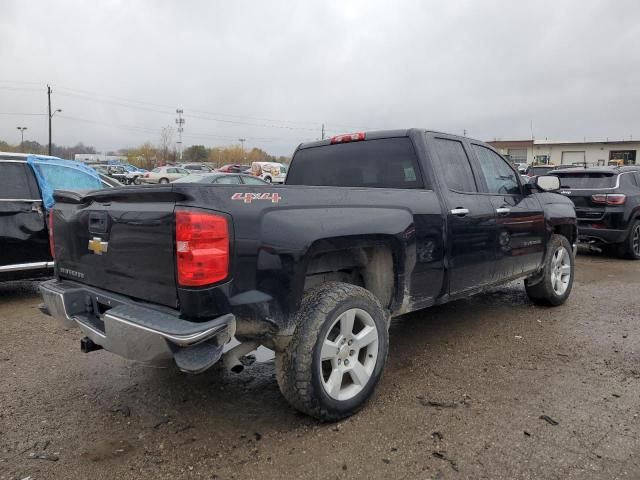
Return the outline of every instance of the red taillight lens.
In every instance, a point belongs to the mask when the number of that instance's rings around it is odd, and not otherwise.
[[[228,275],[229,259],[229,229],[227,219],[220,215],[198,211],[181,210],[176,212],[176,246],[178,283],[183,286],[199,286],[211,284],[225,279]]]
[[[357,132],[359,133],[346,134],[335,136],[330,139],[331,144],[343,143],[347,143],[355,141],[360,141],[365,140],[365,132]]]
[[[150,174],[148,173],[147,172],[144,176],[144,178],[149,178]]]
[[[623,194],[608,194],[607,196],[606,203],[609,205],[624,205],[626,201],[626,196]]]
[[[49,241],[50,253],[52,258],[55,258],[55,251],[54,228],[54,218],[53,211],[49,211],[48,218],[48,229]]]
[[[626,201],[626,196],[623,194],[596,194],[591,196],[592,203],[599,204],[613,205],[615,206],[620,205],[624,205]]]

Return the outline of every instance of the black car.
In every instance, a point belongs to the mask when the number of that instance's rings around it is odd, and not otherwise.
[[[85,338],[81,347],[87,352],[101,348],[131,359],[148,362],[173,362],[184,372],[201,373],[222,358],[229,371],[242,370],[239,358],[262,345],[276,351],[276,378],[282,393],[299,410],[325,420],[338,420],[357,411],[373,391],[383,369],[389,349],[388,325],[391,317],[458,299],[519,278],[535,304],[560,305],[570,296],[574,274],[574,245],[577,235],[575,208],[570,200],[553,192],[561,185],[557,176],[538,176],[535,183],[523,185],[516,170],[488,144],[467,138],[418,129],[352,133],[298,146],[284,186],[186,183],[113,189],[81,196],[57,192],[53,223],[57,279],[40,285],[48,313],[68,324],[77,325]],[[224,347],[233,336],[244,342],[223,353]]]
[[[554,165],[534,165],[528,167],[524,174],[530,177],[534,177],[542,175],[546,175],[556,168]]]
[[[49,208],[53,206],[52,191],[58,187],[91,190],[101,188],[103,184],[94,171],[80,163],[63,160],[57,158],[13,153],[0,153],[0,246],[0,281],[4,281],[35,278],[52,275],[54,262],[51,256],[47,222]]]
[[[623,167],[598,167],[582,169],[571,168],[555,170],[551,173],[561,178],[561,193],[570,198],[575,204],[579,230],[579,239],[582,245],[610,248],[622,257],[640,260],[640,166],[625,166]]]

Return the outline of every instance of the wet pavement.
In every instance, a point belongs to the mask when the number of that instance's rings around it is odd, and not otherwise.
[[[395,319],[390,332],[391,349],[386,371],[374,397],[360,414],[336,424],[321,424],[292,410],[278,392],[272,360],[254,363],[239,374],[230,374],[217,367],[199,376],[187,376],[174,369],[152,368],[124,360],[101,350],[87,355],[79,352],[79,332],[60,328],[37,310],[39,299],[33,283],[0,284],[0,479],[159,479],[384,478],[589,479],[640,478],[640,263],[596,255],[579,255],[573,293],[566,305],[556,308],[536,308],[528,300],[519,282],[470,298]]]

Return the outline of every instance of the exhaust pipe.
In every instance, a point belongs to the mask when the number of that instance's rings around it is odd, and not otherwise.
[[[240,362],[240,358],[257,349],[260,344],[255,341],[251,342],[246,342],[238,344],[223,355],[223,362],[228,371],[235,373],[239,373],[243,371],[244,365]]]

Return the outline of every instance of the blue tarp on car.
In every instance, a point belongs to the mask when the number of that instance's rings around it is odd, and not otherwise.
[[[104,188],[97,172],[93,169],[80,162],[65,160],[54,157],[31,155],[27,157],[27,162],[34,172],[42,194],[43,204],[46,209],[50,209],[54,204],[53,191],[57,189],[74,190],[94,190]]]

